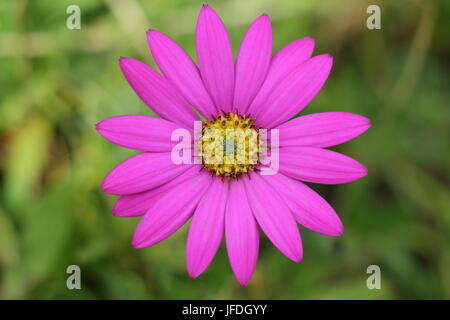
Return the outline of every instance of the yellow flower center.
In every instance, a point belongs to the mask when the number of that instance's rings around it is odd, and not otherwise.
[[[228,179],[235,178],[245,173],[254,171],[259,161],[259,152],[261,148],[258,131],[254,125],[254,121],[245,115],[239,115],[231,112],[221,115],[216,119],[208,121],[203,125],[199,149],[202,158],[203,166],[217,176],[222,176]]]

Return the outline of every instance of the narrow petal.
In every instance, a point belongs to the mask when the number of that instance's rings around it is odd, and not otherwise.
[[[215,178],[207,191],[202,198],[194,214],[189,228],[186,251],[186,257],[187,269],[190,277],[194,278],[200,275],[208,266],[214,257],[219,247],[224,231],[224,222],[225,208],[227,199],[228,189],[227,181]]]
[[[358,136],[367,130],[370,126],[370,120],[362,116],[356,114],[344,112],[325,112],[302,116],[289,121],[283,124],[279,127],[280,139],[280,146],[308,146],[324,148],[340,144],[350,140]]]
[[[236,77],[234,95],[234,110],[238,110],[241,113],[245,113],[249,105],[257,93],[265,79],[270,63],[272,51],[272,30],[269,16],[264,14],[254,21],[244,37],[236,62]]]
[[[282,48],[273,58],[270,64],[269,71],[265,80],[255,99],[251,104],[247,111],[254,116],[257,116],[262,111],[261,108],[268,97],[281,80],[285,78],[288,74],[304,62],[311,57],[314,47],[314,39],[308,37],[299,39]]]
[[[102,188],[105,193],[123,195],[137,193],[157,187],[169,181],[188,169],[191,165],[187,164],[183,164],[177,165],[172,162],[171,157],[171,153],[142,153],[128,159],[120,164],[111,171],[104,180],[102,184]]]
[[[292,260],[298,262],[302,259],[303,250],[299,231],[295,220],[289,208],[271,185],[268,184],[259,174],[251,173],[250,175],[251,179],[245,178],[243,179],[247,196],[253,213],[259,225],[270,240],[282,253]]]
[[[129,58],[121,57],[119,61],[122,71],[131,86],[137,94],[147,106],[163,118],[184,125],[188,128],[193,128],[193,121],[199,119],[185,99],[171,83],[150,67],[139,61]]]
[[[180,125],[174,123],[160,118],[138,115],[128,115],[109,118],[102,121],[97,124],[96,129],[103,137],[116,144],[124,147],[142,151],[155,152],[170,152],[178,142],[176,141],[171,141],[171,135],[175,130],[180,129]],[[191,148],[191,141],[186,141],[186,148]]]
[[[226,242],[229,259],[232,269],[239,283],[244,286],[248,284],[252,276],[258,259],[259,241],[259,236],[258,227],[248,202],[243,181],[237,180],[231,181],[225,216],[225,226]]]
[[[212,181],[211,175],[205,172],[200,172],[197,176],[182,183],[168,191],[160,198],[156,202],[150,210],[143,216],[138,225],[135,232],[132,243],[134,247],[141,248],[153,245],[167,238],[185,224],[187,220],[191,217],[198,203]]]
[[[175,86],[184,96],[190,104],[194,106],[202,115],[208,119],[212,119],[212,115],[217,115],[217,110],[204,85],[197,67],[187,53],[174,41],[166,35],[160,32],[151,29],[147,34],[149,45],[153,56],[159,68],[166,78],[170,80]]]
[[[361,178],[367,174],[367,169],[361,164],[355,160],[345,155],[329,150],[310,147],[287,147],[279,149],[280,172],[299,180],[322,184],[336,184],[347,183]]]
[[[122,217],[131,217],[144,215],[147,211],[151,209],[156,202],[158,200],[167,192],[177,186],[181,183],[198,175],[201,166],[193,165],[190,168],[173,179],[162,185],[153,189],[139,193],[121,196],[117,201],[112,211],[113,211],[114,215]]]
[[[260,104],[261,111],[256,117],[256,125],[266,128],[271,128],[277,126],[293,117],[306,107],[309,103],[317,94],[325,82],[330,72],[332,64],[332,57],[327,54],[323,54],[312,58],[304,62],[293,70],[278,83],[262,102],[260,99],[255,98],[254,103]]]
[[[223,23],[215,11],[206,4],[202,8],[198,18],[196,30],[196,40],[197,56],[201,75],[204,83],[218,110],[222,110],[226,112],[231,111],[233,99],[234,81],[234,65],[232,47],[227,32]]]
[[[343,224],[334,210],[320,195],[304,184],[298,181],[279,173],[272,175],[262,175],[263,178],[275,189],[284,200],[293,213],[296,220],[303,226],[316,232],[331,236],[340,236],[344,230]]]

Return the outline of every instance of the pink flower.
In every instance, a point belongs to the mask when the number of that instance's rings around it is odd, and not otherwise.
[[[290,259],[297,262],[302,260],[302,244],[297,223],[316,232],[336,237],[343,233],[343,226],[337,214],[325,200],[301,181],[324,184],[337,184],[350,182],[367,175],[367,168],[351,158],[325,148],[351,140],[368,129],[371,125],[367,118],[354,114],[342,112],[325,112],[290,119],[307,106],[325,83],[332,65],[332,57],[327,54],[311,57],[314,45],[313,38],[302,38],[289,44],[272,57],[272,32],[269,17],[265,14],[256,19],[245,35],[235,62],[227,32],[218,15],[208,6],[203,6],[197,22],[196,39],[198,67],[180,46],[163,33],[151,30],[147,33],[150,49],[162,75],[143,63],[130,58],[120,58],[120,66],[126,78],[139,97],[162,118],[134,115],[109,118],[99,123],[96,128],[103,137],[123,147],[144,151],[118,165],[105,179],[102,185],[103,192],[121,195],[113,209],[115,216],[128,217],[142,215],[132,242],[136,248],[151,246],[167,238],[192,218],[188,233],[186,258],[189,275],[195,278],[206,269],[212,260],[225,234],[227,249],[231,266],[240,284],[245,285],[250,281],[257,261],[260,228],[277,248]],[[171,152],[176,142],[171,142],[171,134],[177,127],[193,131],[193,122],[200,119],[193,107],[204,117],[204,127],[215,126],[250,128],[259,134],[259,128],[279,129],[279,171],[272,175],[257,174],[263,164],[226,166],[215,163],[206,166],[204,159],[202,164],[174,164],[171,160]],[[239,156],[236,150],[231,156]]]

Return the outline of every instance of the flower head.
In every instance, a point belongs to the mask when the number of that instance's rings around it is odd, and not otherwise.
[[[163,33],[151,29],[147,34],[151,52],[162,74],[141,62],[130,58],[121,58],[119,62],[124,75],[136,93],[160,118],[134,115],[109,118],[99,123],[96,128],[103,137],[119,145],[144,152],[119,164],[105,179],[102,185],[103,192],[120,195],[113,210],[115,215],[125,217],[142,216],[132,241],[136,248],[151,246],[167,238],[192,218],[189,228],[186,251],[187,269],[191,277],[197,277],[207,268],[216,253],[224,235],[231,266],[240,284],[245,286],[250,280],[257,262],[260,229],[285,256],[296,262],[302,260],[303,253],[298,224],[322,234],[337,236],[342,234],[343,226],[337,214],[325,200],[301,181],[324,184],[337,184],[351,182],[366,175],[367,171],[361,164],[347,156],[324,148],[351,140],[369,128],[370,123],[367,118],[354,114],[342,112],[325,112],[292,118],[310,103],[325,82],[332,67],[332,57],[327,54],[312,57],[314,42],[312,38],[302,38],[289,44],[272,57],[272,31],[269,17],[265,14],[256,19],[246,33],[235,62],[227,32],[221,20],[211,7],[205,5],[201,9],[196,28],[196,42],[198,67],[180,46]],[[174,131],[181,128],[195,136],[183,142],[182,149],[189,154],[193,146],[199,148],[194,163],[177,163],[173,161],[173,149],[181,143],[172,140]],[[203,121],[200,130],[195,129],[195,121]],[[279,162],[273,167],[268,160]]]

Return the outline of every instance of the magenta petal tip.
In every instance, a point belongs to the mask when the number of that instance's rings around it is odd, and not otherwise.
[[[145,234],[141,232],[138,232],[138,230],[136,230],[133,236],[132,241],[131,243],[134,248],[139,249],[147,247],[152,245],[153,244],[148,244],[145,240]]]
[[[190,278],[194,279],[198,277],[198,276],[202,273],[197,270],[188,270],[188,274]]]
[[[245,280],[238,280],[238,282],[241,286],[246,287],[249,283],[251,279],[247,279]]]
[[[292,251],[288,253],[286,252],[282,252],[284,255],[294,262],[301,262],[303,259],[303,247],[301,246],[297,247],[295,247]]]
[[[297,263],[302,261],[303,259],[303,255],[302,254],[298,256],[294,259],[293,260],[294,262],[298,262]]]
[[[109,195],[110,191],[109,184],[107,184],[105,180],[101,183],[101,188],[104,193],[108,193]]]
[[[215,12],[212,8],[212,7],[207,4],[203,4],[201,9],[200,14],[204,12],[210,11]]]
[[[132,241],[132,246],[137,249],[142,248],[144,247],[142,246],[140,241],[137,241],[134,237]]]
[[[306,38],[302,38],[304,42],[305,42],[309,43],[311,47],[315,47],[315,39],[311,37],[304,37]]]
[[[148,39],[149,39],[153,36],[155,36],[163,34],[163,33],[157,30],[153,29],[149,29],[146,33]]]
[[[338,228],[336,236],[342,236],[345,230],[344,225],[343,226],[342,222]]]
[[[331,64],[332,66],[333,60],[333,56],[329,53],[325,53],[313,57],[310,59],[315,59],[317,61],[322,61],[324,63],[323,67],[327,65],[327,64]]]

